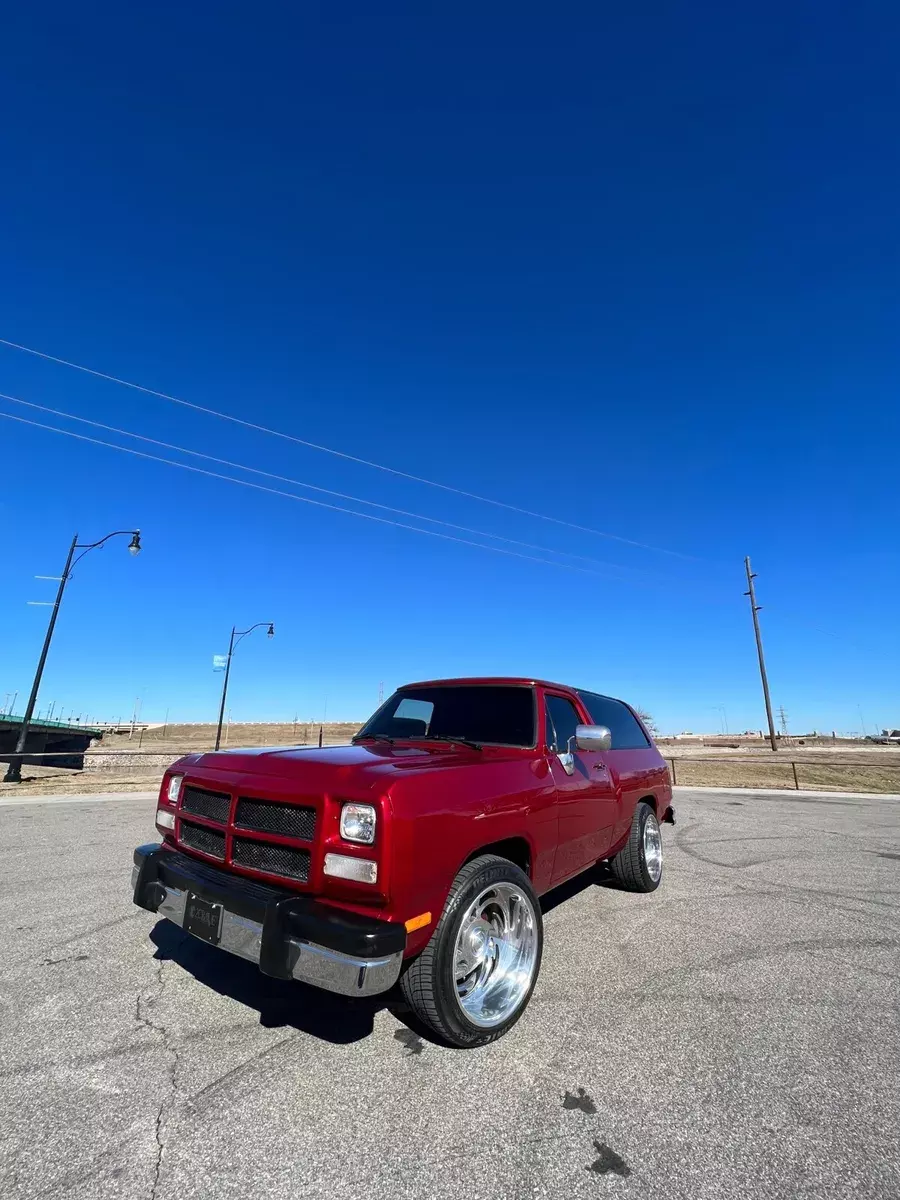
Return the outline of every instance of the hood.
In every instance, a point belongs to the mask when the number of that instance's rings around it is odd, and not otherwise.
[[[213,775],[272,776],[302,780],[304,790],[333,790],[336,783],[346,783],[350,778],[363,785],[367,779],[374,783],[386,776],[403,775],[412,772],[426,772],[473,764],[488,756],[495,762],[498,751],[478,751],[465,747],[446,745],[390,745],[386,743],[361,744],[318,748],[312,747],[265,747],[223,750],[187,756],[174,765],[180,769],[201,768]]]

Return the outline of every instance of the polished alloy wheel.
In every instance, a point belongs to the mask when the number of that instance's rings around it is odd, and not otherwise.
[[[532,902],[521,888],[512,883],[498,882],[482,891],[464,914],[455,943],[454,966],[457,999],[466,1017],[479,1027],[488,1028],[504,1023],[517,1011],[529,993],[538,956],[537,922]]]
[[[643,851],[647,872],[654,883],[659,881],[662,871],[662,845],[660,828],[656,816],[651,813],[647,816],[643,832]]]

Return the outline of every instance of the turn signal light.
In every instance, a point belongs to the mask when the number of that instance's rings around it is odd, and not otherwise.
[[[374,884],[377,880],[377,862],[371,860],[358,858],[334,853],[326,853],[324,861],[324,873],[331,876],[365,883]]]
[[[411,933],[428,925],[431,921],[432,916],[431,912],[425,912],[416,917],[410,919],[405,922],[406,932]]]

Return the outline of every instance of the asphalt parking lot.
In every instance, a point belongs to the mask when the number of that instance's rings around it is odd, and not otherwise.
[[[152,800],[137,798],[0,805],[0,1192],[5,1198],[106,1197],[188,1198],[309,1197],[503,1200],[522,1197],[897,1197],[900,1193],[900,1021],[900,799],[681,791],[676,829],[665,828],[665,883],[650,897],[621,893],[593,874],[545,898],[546,945],[541,976],[529,1010],[514,1031],[495,1045],[469,1052],[443,1049],[407,1026],[399,1001],[349,1001],[271,979],[130,904],[131,848],[154,837]]]

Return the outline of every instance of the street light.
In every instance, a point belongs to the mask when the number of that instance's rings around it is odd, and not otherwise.
[[[262,626],[268,626],[267,635],[269,639],[274,637],[274,624],[270,622],[260,622],[243,631],[237,631],[235,627],[232,628],[225,670],[220,708],[215,745],[215,750],[219,751],[220,747],[230,669],[233,653],[241,639]]]
[[[724,705],[719,704],[715,706],[710,706],[711,711],[718,711],[719,716],[722,727],[721,732],[728,736],[728,728],[727,713]]]
[[[60,606],[66,586],[76,565],[89,551],[102,545],[115,536],[132,536],[127,550],[134,556],[141,551],[140,530],[113,531],[95,543],[78,544],[78,534],[73,538],[59,585],[28,701],[23,718],[14,753],[3,782],[21,782],[21,763],[29,727],[33,714],[42,677]],[[81,554],[75,557],[76,550],[82,550]]]

